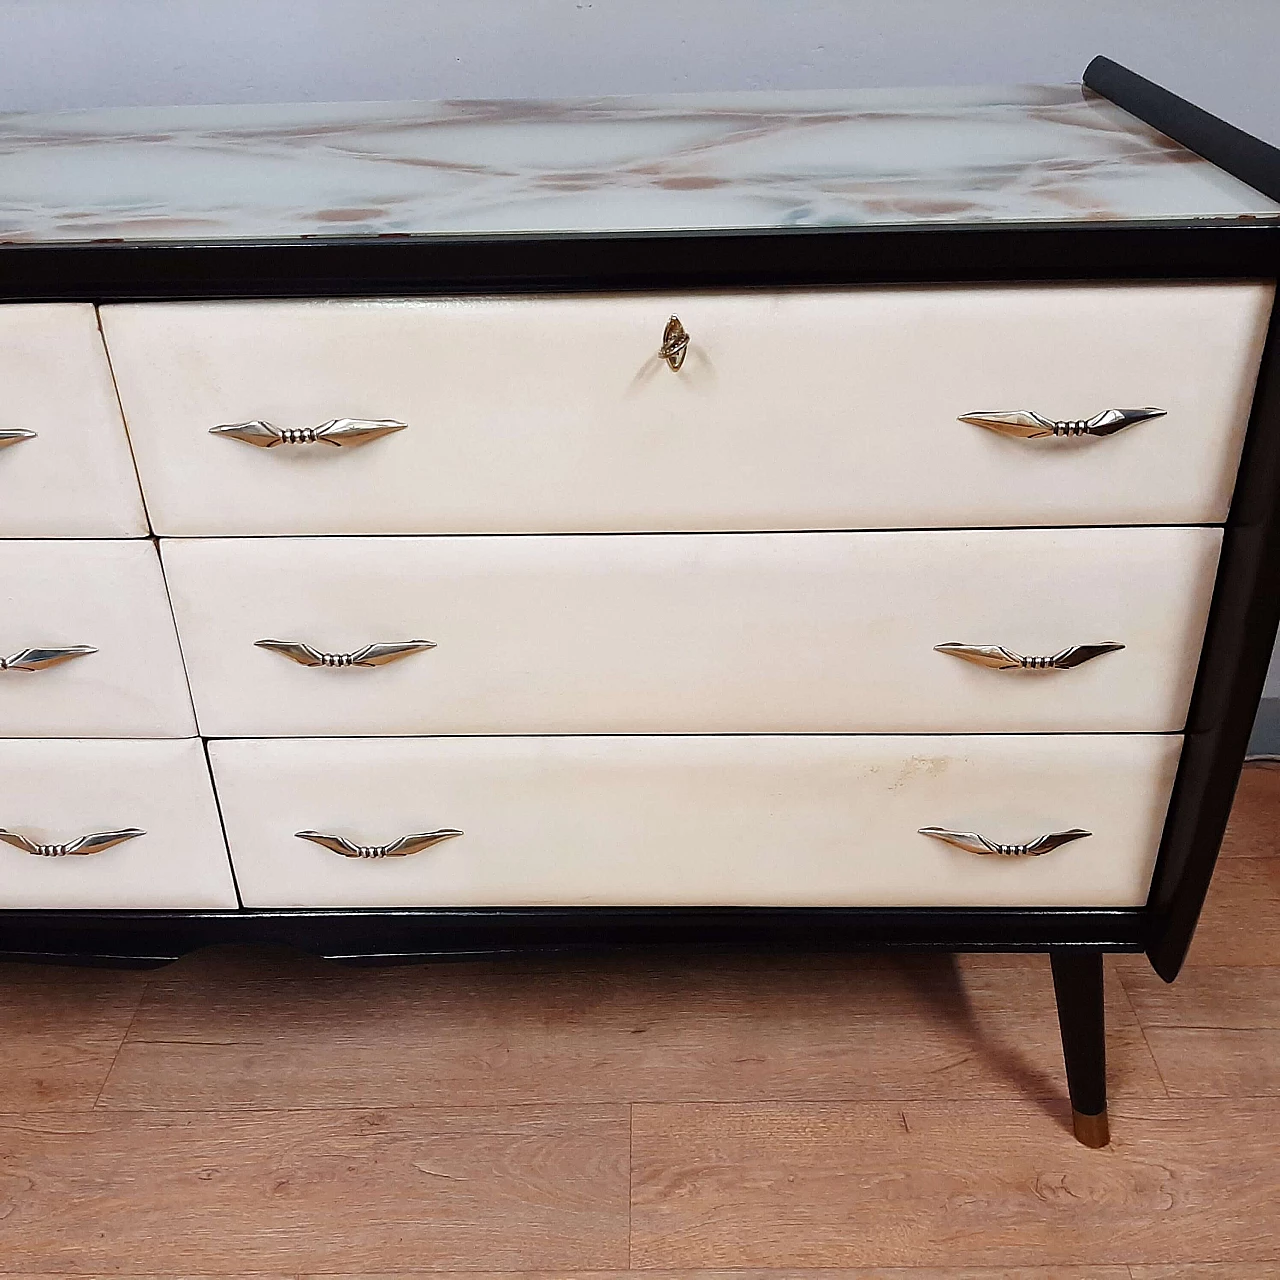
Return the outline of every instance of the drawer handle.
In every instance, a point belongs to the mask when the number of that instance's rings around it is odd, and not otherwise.
[[[308,667],[361,667],[370,668],[389,664],[416,653],[437,647],[435,642],[424,640],[397,642],[371,643],[356,651],[345,653],[328,653],[316,650],[308,644],[265,639],[254,642],[256,646],[279,653],[295,662]]]
[[[1165,415],[1167,411],[1158,408],[1148,407],[1139,409],[1107,409],[1086,420],[1051,420],[1033,411],[979,412],[961,415],[959,421],[986,428],[1005,436],[1026,439],[1050,437],[1110,436],[1134,424]]]
[[[37,433],[32,431],[20,429],[6,429],[0,431],[0,450],[36,438]]]
[[[97,649],[91,646],[70,646],[47,648],[35,647],[22,650],[8,657],[0,657],[0,671],[12,670],[19,671],[40,671],[78,658],[96,653]]]
[[[145,835],[144,830],[129,828],[120,830],[88,834],[68,843],[58,844],[42,844],[34,842],[21,834],[0,828],[0,840],[32,855],[46,857],[59,857],[71,855],[84,856],[98,853],[129,840]]]
[[[217,426],[210,429],[210,434],[236,440],[262,448],[273,448],[281,444],[294,445],[324,444],[336,447],[353,448],[407,428],[407,423],[391,420],[358,420],[343,418],[327,422],[318,427],[297,429],[279,428],[261,420]]]
[[[952,642],[934,646],[935,651],[995,670],[1021,669],[1038,670],[1070,670],[1100,656],[1124,649],[1124,644],[1112,642],[1070,646],[1048,656],[1025,656],[1002,646],[977,646]]]
[[[1091,832],[1080,829],[1049,833],[1027,843],[1005,844],[991,841],[977,833],[953,831],[937,827],[919,828],[919,833],[945,842],[975,854],[1016,857],[1039,856],[1050,852],[1067,843],[1091,836]]]
[[[665,327],[662,342],[658,353],[659,357],[666,362],[672,371],[679,372],[685,360],[690,341],[690,337],[678,317],[672,314]]]
[[[436,831],[406,835],[391,843],[377,846],[363,846],[356,844],[344,837],[313,831],[300,831],[295,834],[297,838],[307,840],[348,858],[373,859],[410,856],[448,839],[463,835],[462,831],[451,829],[441,829]]]

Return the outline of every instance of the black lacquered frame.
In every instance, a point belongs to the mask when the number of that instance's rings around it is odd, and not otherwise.
[[[900,947],[1051,951],[1064,974],[1072,952],[1146,950],[1159,974],[1171,980],[1184,960],[1216,860],[1280,617],[1280,322],[1272,320],[1232,506],[1182,754],[1149,902],[1144,909],[829,909],[663,908],[0,912],[0,956],[106,964],[161,964],[201,945],[220,942],[279,942],[343,960],[381,961],[634,945],[763,946],[842,949]],[[1280,278],[1280,223],[1243,220],[1204,223],[883,227],[747,232],[310,240],[285,243],[0,245],[0,301],[89,301],[434,295],[828,285]],[[1280,153],[1103,57],[1085,70],[1085,85],[1271,197],[1280,200]]]

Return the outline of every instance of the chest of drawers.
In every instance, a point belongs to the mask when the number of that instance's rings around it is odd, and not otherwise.
[[[210,941],[269,940],[363,961],[550,948],[666,944],[1046,950],[1053,962],[1077,1137],[1106,1141],[1101,955],[1143,949],[1170,980],[1180,967],[1210,878],[1277,623],[1280,346],[1270,332],[1280,245],[1280,164],[1274,152],[1103,59],[1077,88],[907,97],[784,95],[545,104],[194,109],[10,119],[0,145],[0,710],[0,954],[157,964]]]

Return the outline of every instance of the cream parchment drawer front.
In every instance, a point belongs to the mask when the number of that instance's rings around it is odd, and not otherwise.
[[[164,542],[163,555],[202,733],[224,737],[418,733],[1172,731],[1183,726],[1221,542],[1217,528],[1139,528],[713,535],[181,540]]]
[[[1177,736],[1114,735],[1093,737],[1004,735],[988,737],[624,737],[592,737],[221,741],[209,746],[239,888],[246,907],[461,905],[1136,906],[1145,901],[1180,746]],[[924,826],[1033,850],[1024,854],[976,853],[920,831]]]
[[[0,908],[104,909],[235,908],[237,900],[202,744],[190,739],[176,741],[0,740]]]
[[[143,540],[0,541],[0,737],[181,737],[195,734],[195,721],[160,562],[153,543]]]
[[[0,305],[0,537],[128,537],[145,535],[148,531],[134,466],[93,306],[80,304]]]
[[[1219,522],[1226,515],[1274,288],[1248,283],[900,289],[475,299],[147,304],[103,307],[103,324],[154,527],[171,535],[758,530]],[[1164,411],[1111,434],[1078,435],[1084,422],[1110,433],[1118,410]],[[962,416],[1021,413],[1040,417],[975,425]],[[689,345],[666,333],[670,315],[678,316]]]

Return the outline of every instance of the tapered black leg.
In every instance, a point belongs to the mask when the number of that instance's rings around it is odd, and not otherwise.
[[[1050,955],[1058,1014],[1076,1138],[1086,1146],[1097,1148],[1107,1145],[1110,1137],[1107,1110],[1102,951],[1088,949],[1050,949]]]

